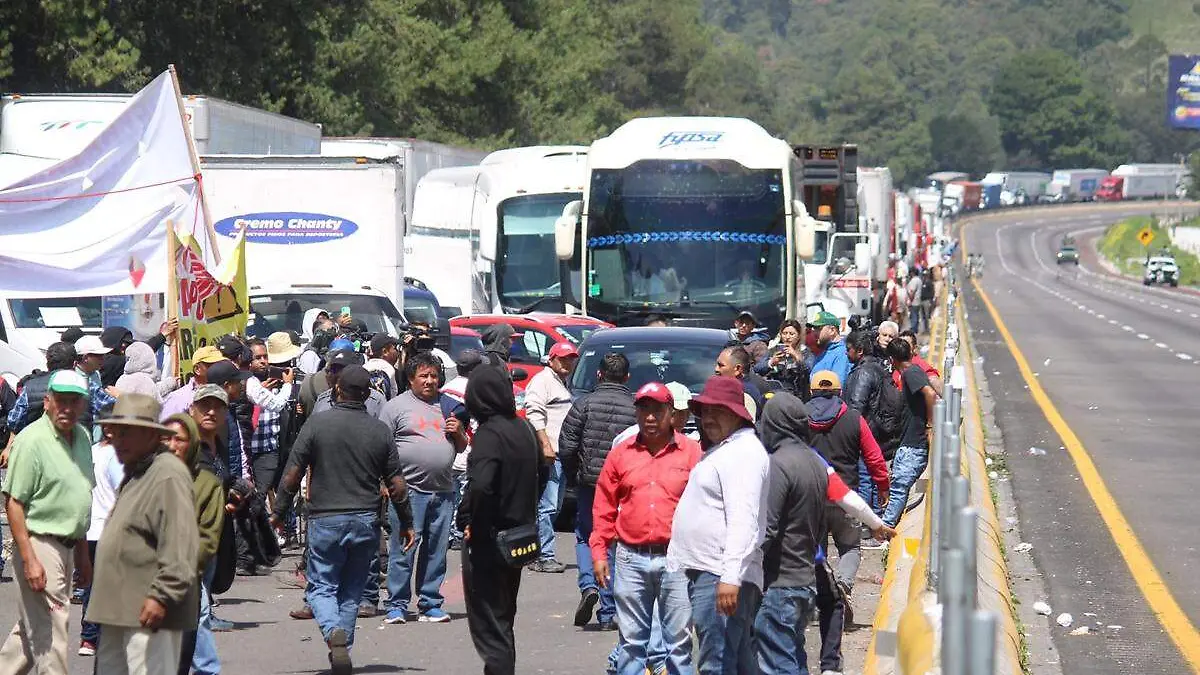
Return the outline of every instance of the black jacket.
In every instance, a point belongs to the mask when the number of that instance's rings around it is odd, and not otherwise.
[[[461,529],[471,525],[470,547],[489,554],[496,548],[493,543],[496,532],[522,525],[530,525],[536,522],[538,502],[543,484],[543,473],[540,449],[531,426],[517,416],[511,383],[497,369],[483,368],[472,372],[465,393],[466,404],[470,415],[480,423],[474,434],[468,464],[466,489],[455,520]]]
[[[566,476],[577,475],[580,485],[594,487],[597,483],[614,438],[637,422],[631,391],[623,384],[601,382],[593,392],[575,401],[569,411],[560,431],[558,453]]]
[[[765,405],[758,427],[759,434],[770,455],[770,481],[766,509],[766,529],[763,547],[764,585],[788,588],[808,587],[815,584],[815,563],[817,547],[826,539],[827,525],[826,513],[828,477],[827,463],[805,442],[809,433],[807,415],[804,405],[796,396],[786,393],[777,393]]]
[[[843,390],[845,403],[852,409],[858,412],[871,423],[873,415],[878,408],[882,388],[889,376],[887,372],[879,361],[873,355],[864,355],[858,363],[854,365],[847,378]],[[872,432],[877,431],[872,424]]]

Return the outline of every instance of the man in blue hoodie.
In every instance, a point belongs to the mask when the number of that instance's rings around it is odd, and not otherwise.
[[[820,311],[809,325],[817,331],[817,342],[820,355],[811,368],[813,373],[825,370],[831,371],[838,375],[840,381],[845,381],[848,377],[851,366],[840,332],[841,323],[838,318],[829,312]]]

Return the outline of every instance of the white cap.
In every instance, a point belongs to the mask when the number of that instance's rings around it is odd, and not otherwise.
[[[77,354],[81,356],[94,354],[99,355],[108,354],[112,349],[104,346],[99,336],[85,335],[75,343],[75,347]]]
[[[689,402],[692,397],[691,393],[687,386],[677,382],[669,382],[666,386],[673,396],[673,404],[675,410],[689,410]]]

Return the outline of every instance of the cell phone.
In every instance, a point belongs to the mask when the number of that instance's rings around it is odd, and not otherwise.
[[[350,316],[351,314],[351,308],[348,306],[342,306],[340,311],[342,315],[346,316]]]
[[[268,379],[282,380],[285,373],[285,369],[275,366],[269,366],[268,371]]]

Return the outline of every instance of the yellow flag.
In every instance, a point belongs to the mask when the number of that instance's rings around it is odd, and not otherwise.
[[[247,325],[249,309],[245,264],[245,232],[238,234],[232,254],[214,271],[206,266],[200,246],[189,234],[176,232],[174,228],[167,228],[172,232],[174,257],[172,288],[175,303],[174,314],[179,320],[178,366],[181,375],[192,371],[192,357],[196,349],[208,345],[214,345],[221,336],[232,334],[243,335]]]

